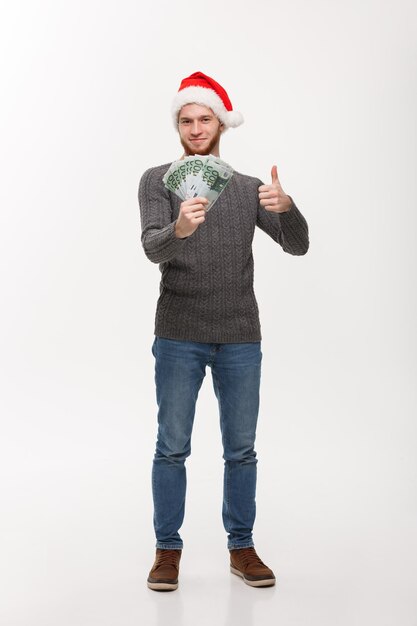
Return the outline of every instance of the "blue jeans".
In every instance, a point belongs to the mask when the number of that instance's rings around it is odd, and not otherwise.
[[[154,507],[154,525],[157,549],[182,549],[183,544],[179,531],[184,519],[186,488],[186,474],[185,461],[191,452],[191,438],[197,397],[206,372],[207,365],[211,368],[214,390],[219,403],[220,423],[223,447],[224,471],[222,519],[228,537],[227,548],[232,549],[254,546],[252,532],[256,511],[255,498],[257,470],[257,460],[254,446],[259,406],[259,395],[262,355],[260,342],[219,344],[184,341],[155,337],[152,349],[155,360],[155,379],[158,410],[158,429],[156,447],[152,468],[152,488]]]

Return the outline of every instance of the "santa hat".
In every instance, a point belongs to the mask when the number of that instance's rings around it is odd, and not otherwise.
[[[241,113],[233,110],[231,102],[224,88],[212,78],[201,72],[196,72],[187,77],[182,80],[178,92],[173,100],[171,110],[175,128],[178,129],[178,114],[182,107],[187,104],[196,103],[207,107],[211,109],[224,125],[226,129],[230,127],[236,127],[242,124],[244,119]]]

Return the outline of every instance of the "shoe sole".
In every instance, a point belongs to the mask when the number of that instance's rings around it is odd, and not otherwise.
[[[232,573],[242,578],[244,582],[250,586],[256,587],[260,587],[271,586],[275,585],[276,580],[275,578],[271,579],[271,578],[267,579],[255,580],[248,580],[243,574],[243,573],[236,569],[231,566],[230,569],[231,573]]]
[[[178,587],[178,583],[167,583],[163,582],[159,583],[155,583],[147,581],[147,585],[149,589],[160,591],[172,591],[177,589]]]

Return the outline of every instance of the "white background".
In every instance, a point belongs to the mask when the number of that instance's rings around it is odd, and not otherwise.
[[[416,93],[417,11],[413,0],[252,2],[151,2],[3,2],[0,16],[1,88],[1,345],[0,622],[8,626],[117,626],[181,624],[316,626],[413,626],[417,625],[416,318]],[[275,589],[252,589],[230,574],[221,511],[223,465],[217,407],[208,370],[197,407],[192,454],[188,462],[188,488],[180,588],[173,594],[148,591],[145,580],[154,558],[150,473],[156,433],[156,409],[151,348],[160,269],[146,259],[141,246],[137,189],[141,174],[149,167],[178,159],[182,152],[169,109],[182,78],[199,69],[223,84],[246,123],[223,136],[220,155],[237,170],[269,182],[271,166],[277,163],[280,182],[308,220],[311,244],[307,256],[291,257],[260,230],[254,238],[255,287],[261,314],[264,359],[258,438],[258,511],[254,534],[257,551],[278,576]]]

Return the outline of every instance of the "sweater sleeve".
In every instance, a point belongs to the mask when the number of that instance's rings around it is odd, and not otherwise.
[[[141,220],[141,242],[146,255],[153,263],[161,263],[169,261],[179,253],[186,239],[177,238],[175,232],[176,220],[173,220],[172,209],[169,194],[163,183],[159,168],[149,168],[142,176],[139,183],[138,196]]]
[[[287,212],[279,213],[268,211],[260,204],[258,206],[257,220],[256,224],[275,241],[280,244],[284,251],[293,255],[303,255],[308,251],[309,245],[309,234],[307,221],[296,206],[292,197],[289,196],[292,202],[290,208]]]

